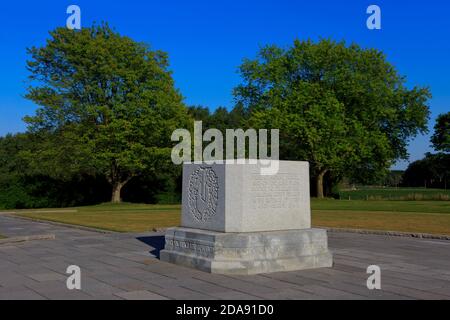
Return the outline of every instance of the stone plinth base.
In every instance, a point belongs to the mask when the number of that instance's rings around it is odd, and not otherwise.
[[[186,228],[170,228],[166,234],[165,249],[160,252],[160,259],[163,261],[198,269],[206,272],[220,274],[239,274],[243,275],[289,271],[319,268],[332,266],[332,256],[328,248],[326,230],[314,229],[245,233],[224,233]]]

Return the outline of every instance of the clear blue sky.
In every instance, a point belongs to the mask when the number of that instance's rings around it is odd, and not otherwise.
[[[233,107],[232,88],[241,81],[236,70],[244,57],[254,57],[260,46],[267,44],[290,45],[295,38],[303,39],[323,37],[357,43],[365,47],[374,47],[386,52],[388,59],[408,80],[408,85],[426,85],[431,87],[433,98],[430,102],[432,112],[431,129],[437,114],[450,111],[450,2],[446,0],[417,1],[413,0],[362,0],[328,1],[324,0],[308,1],[267,0],[249,1],[195,1],[137,0],[119,1],[6,1],[0,5],[0,42],[2,46],[0,52],[0,135],[26,130],[21,118],[25,115],[34,113],[36,106],[24,99],[27,73],[25,69],[26,47],[42,45],[48,36],[48,31],[60,26],[65,26],[67,5],[75,4],[81,7],[82,25],[88,26],[95,22],[106,21],[120,33],[150,44],[153,48],[168,51],[176,85],[184,95],[186,103],[206,105],[213,109],[219,106]],[[366,27],[366,8],[372,4],[380,5],[382,12],[382,31],[369,31]],[[429,150],[429,136],[420,136],[410,144],[411,160],[419,159]],[[406,163],[399,163],[395,168],[405,168]]]

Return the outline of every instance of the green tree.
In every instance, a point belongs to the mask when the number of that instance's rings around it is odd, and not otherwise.
[[[26,97],[40,106],[34,116],[25,118],[30,130],[39,140],[39,149],[30,151],[27,155],[34,168],[59,177],[83,173],[103,175],[112,186],[111,202],[121,202],[121,189],[134,177],[144,174],[151,174],[170,166],[171,134],[174,129],[186,126],[188,117],[180,94],[175,88],[168,66],[168,55],[160,51],[152,51],[145,45],[115,32],[105,24],[76,31],[60,27],[50,33],[50,38],[43,47],[32,47],[28,51],[32,58],[27,62],[31,83]]]
[[[432,154],[427,152],[425,158],[414,162],[410,164],[404,174],[402,185],[409,187],[441,188],[448,189],[448,180],[450,177],[450,154],[444,153]]]
[[[434,128],[435,132],[431,139],[432,144],[435,150],[445,152],[450,152],[450,112],[446,113],[438,116],[435,127]]]
[[[209,123],[210,115],[211,117],[210,112],[208,107],[206,107],[198,105],[199,106],[189,106],[188,109],[188,114],[191,116],[193,120],[197,121],[201,121],[205,124]]]
[[[398,170],[391,170],[388,174],[384,180],[384,183],[383,183],[385,186],[394,187],[398,188],[401,184],[403,180],[404,171]]]
[[[327,173],[368,180],[377,175],[383,175],[396,159],[407,158],[407,146],[410,139],[420,132],[426,132],[429,109],[426,104],[431,95],[427,89],[418,87],[411,89],[405,88],[405,80],[386,59],[384,54],[374,49],[364,49],[354,44],[346,47],[346,43],[323,40],[317,42],[296,40],[291,48],[284,49],[274,46],[263,47],[256,59],[244,61],[240,68],[243,81],[234,91],[237,101],[242,104],[251,115],[249,124],[257,128],[280,128],[280,157],[289,160],[305,160],[310,161],[312,172],[316,180],[317,197],[323,197],[323,180]]]
[[[238,104],[230,112],[224,107],[219,107],[214,110],[214,112],[210,112],[210,110],[208,107],[200,106],[192,106],[188,107],[188,112],[191,117],[196,121],[203,121],[203,128],[205,131],[212,128],[220,130],[225,136],[226,129],[236,129],[245,127],[246,123],[248,119],[248,115],[242,105]]]
[[[25,134],[21,134],[13,135],[9,134],[3,137],[0,137],[0,208],[5,209],[13,208],[18,204],[27,204],[31,202],[30,198],[21,183],[21,174],[27,171],[27,166],[18,155],[21,149],[28,148],[29,142]]]

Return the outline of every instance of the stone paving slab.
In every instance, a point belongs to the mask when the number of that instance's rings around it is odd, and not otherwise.
[[[261,299],[304,299],[308,300],[327,299],[440,299],[450,300],[450,241],[394,237],[381,235],[329,232],[329,244],[334,256],[334,267],[330,268],[249,276],[227,276],[210,274],[161,262],[158,258],[164,242],[163,233],[134,234],[112,233],[107,234],[15,218],[3,214],[0,218],[0,233],[10,237],[40,234],[55,234],[55,240],[37,241],[0,245],[0,299],[99,299],[103,300],[126,299],[138,300],[185,299],[189,300],[204,299],[254,300]],[[369,265],[380,265],[382,272],[382,290],[371,291],[366,288],[366,270]],[[69,265],[77,265],[81,268],[82,290],[67,290],[66,285],[66,270]]]
[[[159,295],[145,290],[140,290],[142,291],[133,291],[122,293],[116,293],[117,296],[127,300],[167,300],[168,298]]]

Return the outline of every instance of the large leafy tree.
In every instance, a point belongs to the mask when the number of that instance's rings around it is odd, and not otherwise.
[[[40,106],[34,116],[26,118],[30,130],[39,142],[40,148],[29,152],[28,157],[35,165],[36,170],[60,177],[83,173],[105,176],[112,187],[112,202],[121,202],[121,189],[135,176],[168,169],[170,162],[171,133],[174,129],[186,126],[187,114],[180,94],[175,88],[168,66],[168,56],[160,51],[152,51],[145,45],[119,34],[105,24],[76,31],[59,28],[50,33],[50,38],[43,47],[29,48],[30,59],[27,63],[31,81],[26,97]]]
[[[354,44],[348,46],[344,43],[325,40],[317,42],[296,40],[291,48],[283,49],[273,45],[262,48],[256,59],[244,61],[240,68],[243,81],[234,91],[238,102],[244,105],[251,114],[249,124],[257,128],[280,128],[280,154],[282,158],[292,160],[308,160],[311,164],[312,172],[315,177],[318,197],[323,197],[323,179],[327,173],[338,175],[344,174],[350,178],[369,179],[385,171],[398,159],[408,157],[407,146],[410,139],[420,132],[426,132],[429,109],[426,104],[431,95],[427,88],[416,87],[409,90],[405,85],[405,80],[386,59],[382,52],[372,49],[364,49]]]
[[[450,112],[441,115],[437,119],[436,124],[434,128],[435,132],[431,139],[432,144],[435,150],[437,151],[450,152]]]

